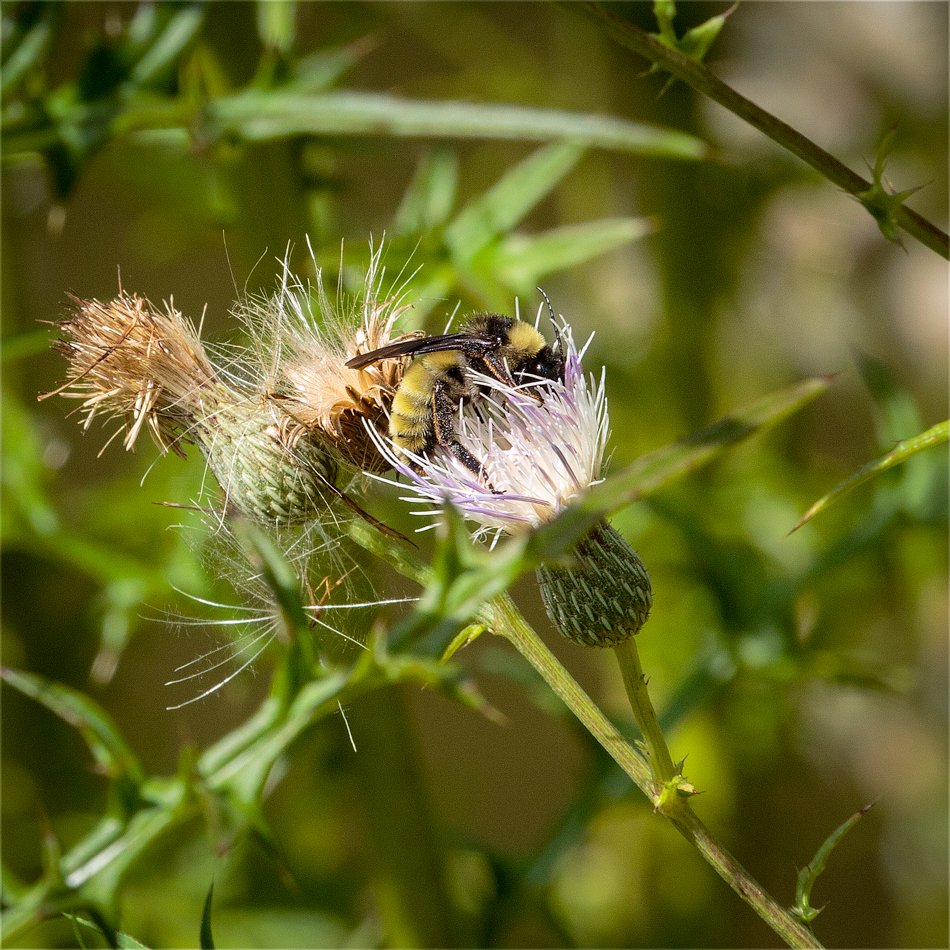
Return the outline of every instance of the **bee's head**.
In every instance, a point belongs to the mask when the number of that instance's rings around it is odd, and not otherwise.
[[[539,377],[552,380],[564,381],[565,361],[562,337],[555,316],[554,309],[548,296],[542,288],[538,287],[547,307],[551,323],[555,336],[555,343],[553,347],[545,344],[531,362],[533,367],[530,372]]]
[[[541,349],[522,365],[514,375],[519,382],[539,378],[558,381],[563,380],[565,363],[563,356],[558,349],[545,344]]]

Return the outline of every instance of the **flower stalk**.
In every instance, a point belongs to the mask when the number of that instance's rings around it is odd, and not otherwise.
[[[649,748],[654,743],[657,751],[653,762],[663,761],[664,765],[652,766],[630,744],[564,668],[516,608],[508,596],[504,595],[493,600],[482,609],[479,617],[498,635],[504,636],[531,665],[638,787],[657,805],[656,810],[671,822],[680,834],[696,848],[719,875],[790,948],[821,948],[811,930],[777,902],[712,834],[693,810],[684,794],[661,794],[657,803],[657,775],[669,770],[675,786],[680,779],[668,751],[657,721],[648,696],[633,637],[626,641],[621,667],[626,682],[629,676],[636,689],[635,715],[643,717],[642,727]]]
[[[657,38],[626,20],[602,3],[586,0],[564,5],[573,12],[579,12],[598,22],[609,36],[619,44],[659,66],[697,91],[716,102],[805,162],[832,183],[859,200],[871,193],[874,186],[803,134],[742,95],[717,77],[701,62],[661,42]],[[921,215],[901,203],[893,211],[894,223],[922,244],[946,259],[950,259],[950,240],[945,232]]]
[[[613,649],[619,665],[624,685],[637,725],[643,735],[649,763],[654,780],[658,787],[653,801],[659,806],[662,802],[663,791],[672,787],[672,783],[683,780],[680,771],[674,764],[647,689],[647,678],[643,671],[635,638],[631,637],[616,644]]]

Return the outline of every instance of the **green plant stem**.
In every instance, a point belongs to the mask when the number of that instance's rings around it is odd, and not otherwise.
[[[446,947],[466,945],[457,933],[451,903],[446,892],[441,851],[430,815],[424,781],[419,771],[417,754],[411,734],[404,689],[396,684],[365,694],[349,713],[359,749],[353,760],[361,787],[359,795],[372,861],[374,890],[388,945],[396,947]]]
[[[650,34],[624,19],[600,3],[583,0],[564,4],[567,9],[580,12],[599,23],[610,37],[623,46],[656,64],[697,91],[716,102],[804,161],[830,181],[855,197],[872,188],[872,183],[863,178],[801,133],[740,94],[713,74],[704,64],[662,43]],[[950,259],[950,239],[947,234],[922,216],[902,204],[896,209],[895,222],[908,234],[946,259]]]
[[[653,781],[651,770],[641,754],[637,752],[570,675],[527,622],[507,595],[501,595],[485,605],[478,615],[493,632],[505,637],[523,655],[555,693],[643,792],[651,797]]]
[[[661,729],[647,689],[647,680],[643,672],[636,643],[636,637],[632,636],[613,648],[620,668],[625,688],[638,726],[643,734],[653,775],[658,787],[656,795],[678,775],[679,770],[675,766]]]
[[[635,701],[635,714],[643,716],[642,728],[656,766],[653,770],[619,732],[568,673],[530,626],[506,594],[486,604],[480,612],[480,617],[496,633],[505,637],[526,659],[654,805],[701,854],[723,879],[790,948],[821,948],[820,944],[808,928],[770,896],[710,832],[691,808],[687,800],[675,794],[660,798],[657,791],[657,776],[669,770],[671,780],[676,772],[646,690],[646,684],[636,651],[626,651],[620,663],[625,682],[631,677]]]

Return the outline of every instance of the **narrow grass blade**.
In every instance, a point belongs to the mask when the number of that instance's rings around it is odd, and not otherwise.
[[[861,467],[848,478],[840,483],[828,493],[820,498],[810,507],[789,532],[790,534],[796,531],[835,501],[859,486],[891,468],[902,463],[921,451],[947,442],[950,435],[950,421],[943,421],[915,437],[898,442],[893,450]]]

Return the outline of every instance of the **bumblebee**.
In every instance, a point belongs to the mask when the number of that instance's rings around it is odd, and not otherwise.
[[[471,371],[475,369],[513,388],[536,379],[561,380],[565,371],[559,336],[553,348],[533,325],[503,315],[482,313],[471,316],[456,333],[400,341],[353,358],[346,363],[349,368],[358,369],[384,360],[412,356],[413,360],[405,372],[393,398],[389,422],[389,435],[398,449],[418,455],[428,455],[436,445],[441,445],[477,476],[484,478],[483,465],[459,440],[453,424],[459,405],[478,396],[480,387],[471,379]],[[527,393],[540,401],[541,397],[530,388]]]

